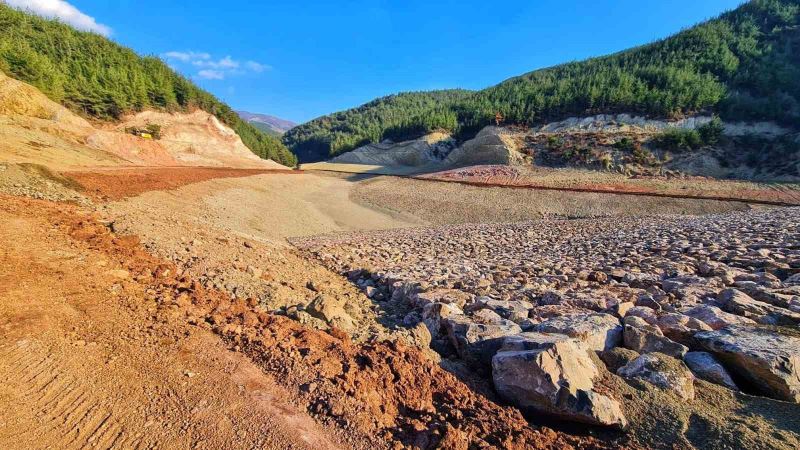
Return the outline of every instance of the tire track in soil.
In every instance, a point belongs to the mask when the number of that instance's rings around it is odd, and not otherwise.
[[[135,238],[113,238],[116,253],[103,251],[108,241],[94,239],[98,230],[108,233],[105,227],[78,213],[72,206],[0,195],[0,449],[143,449],[230,448],[309,449],[368,448],[364,442],[332,428],[325,428],[287,401],[291,395],[263,373],[242,354],[230,351],[211,331],[190,327],[172,304],[157,309],[151,297],[154,284],[138,274],[154,261],[135,257],[144,254]]]
[[[26,412],[40,427],[21,430],[18,434],[0,435],[0,439],[19,444],[49,442],[58,442],[59,448],[68,449],[81,449],[85,448],[108,449],[120,446],[127,448],[139,448],[141,440],[127,432],[116,420],[117,416],[112,410],[110,399],[92,391],[86,384],[70,374],[63,361],[32,340],[23,339],[13,343],[0,346],[0,377],[12,394],[14,408],[4,408],[0,414],[0,423],[6,424],[13,419],[12,409]]]

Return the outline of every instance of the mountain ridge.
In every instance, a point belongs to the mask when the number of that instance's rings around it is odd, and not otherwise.
[[[446,130],[463,139],[473,136],[482,128],[499,120],[502,124],[530,126],[567,118],[607,113],[628,113],[657,118],[677,118],[698,113],[716,114],[730,120],[759,120],[791,125],[800,122],[800,51],[800,0],[752,0],[731,11],[658,41],[608,55],[537,70],[513,77],[480,91],[435,91],[462,93],[458,95],[443,95],[431,102],[436,92],[408,93],[383,97],[355,108],[314,119],[287,132],[282,141],[305,161],[325,159],[383,139],[401,140],[412,139],[434,130]]]
[[[267,129],[271,130],[279,134],[281,134],[298,125],[298,124],[292,121],[267,114],[257,113],[241,110],[234,110],[243,120],[252,124],[261,124],[266,125]]]

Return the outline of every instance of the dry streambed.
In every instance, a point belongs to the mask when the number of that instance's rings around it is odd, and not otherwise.
[[[299,240],[294,243],[330,268],[348,276],[391,315],[385,323],[401,327],[424,327],[430,332],[431,346],[449,361],[462,361],[490,381],[501,398],[537,418],[544,414],[557,419],[627,429],[634,440],[648,447],[694,446],[700,448],[796,448],[800,441],[800,245],[800,209],[774,209],[694,217],[665,216],[661,217],[538,221],[505,225],[468,225],[356,233]]]

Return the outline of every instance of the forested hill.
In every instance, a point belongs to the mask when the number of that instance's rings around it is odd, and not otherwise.
[[[269,136],[241,119],[230,107],[172,70],[158,58],[139,56],[133,51],[96,34],[78,31],[60,22],[45,19],[13,9],[0,2],[0,69],[8,75],[35,86],[53,100],[84,116],[102,120],[116,120],[126,113],[150,109],[173,111],[184,111],[199,108],[215,115],[238,133],[246,146],[259,156],[290,166],[296,164],[296,157],[275,137]]]
[[[601,113],[628,112],[663,118],[677,117],[698,112],[715,113],[728,120],[769,120],[796,127],[800,120],[800,0],[753,0],[728,13],[657,42],[611,55],[534,71],[477,92],[451,91],[408,93],[382,98],[359,107],[319,118],[290,130],[284,137],[284,143],[304,160],[324,159],[353,149],[367,142],[413,138],[437,128],[446,129],[466,138],[493,121],[499,111],[507,124],[533,125],[566,117]]]

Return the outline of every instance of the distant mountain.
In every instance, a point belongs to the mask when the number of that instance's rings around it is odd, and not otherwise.
[[[280,135],[298,125],[291,121],[265,114],[253,113],[245,111],[236,111],[241,118],[259,129],[270,134]]]
[[[504,123],[532,126],[573,116],[618,113],[633,113],[655,118],[677,118],[699,113],[714,114],[727,121],[771,121],[796,128],[800,119],[800,0],[751,0],[734,10],[657,42],[607,56],[569,63],[524,74],[480,91],[412,92],[380,98],[359,107],[317,118],[292,129],[283,136],[283,142],[304,161],[327,159],[366,144],[389,139],[396,141],[416,138],[433,130],[451,131],[461,140],[470,137],[500,116]]]

